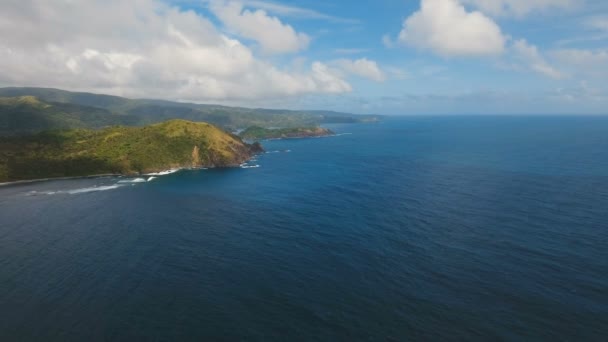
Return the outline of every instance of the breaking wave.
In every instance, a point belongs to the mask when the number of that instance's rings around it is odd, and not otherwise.
[[[137,183],[144,183],[148,181],[144,178],[133,178],[135,179],[131,179],[123,180],[119,181],[118,184],[122,184]],[[149,177],[152,178],[154,177]]]
[[[106,191],[116,189],[122,186],[117,184],[116,185],[104,186],[96,186],[85,188],[67,191],[66,193],[71,194],[79,194],[93,192],[102,191]]]

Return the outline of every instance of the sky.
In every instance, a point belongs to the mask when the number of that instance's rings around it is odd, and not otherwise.
[[[0,13],[0,86],[37,86],[111,94],[135,98],[152,98],[253,107],[299,109],[321,109],[374,114],[608,114],[608,1],[604,0],[311,0],[132,0],[3,0]]]

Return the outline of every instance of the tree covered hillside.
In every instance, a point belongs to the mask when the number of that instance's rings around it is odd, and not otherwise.
[[[0,135],[30,133],[47,129],[66,128],[95,128],[113,125],[141,126],[173,119],[208,122],[228,130],[244,129],[251,126],[288,128],[293,127],[314,126],[325,123],[350,123],[376,121],[381,117],[374,115],[359,115],[327,111],[259,109],[166,101],[162,100],[132,99],[107,95],[76,92],[46,88],[0,88],[0,96],[5,98],[0,103]],[[10,104],[26,97],[28,102],[39,102],[43,105],[25,105],[21,103],[17,106]],[[31,126],[26,125],[30,116],[35,118]]]
[[[33,96],[21,96],[17,97],[0,97],[0,136],[31,134],[46,130],[74,128],[100,128],[115,125],[136,125],[141,121],[138,117],[127,115],[118,115],[104,109],[67,103],[49,102],[44,102]]]
[[[28,136],[0,138],[0,182],[31,179],[93,175],[98,174],[135,174],[153,172],[174,168],[235,166],[247,160],[262,147],[258,145],[248,145],[239,138],[207,123],[197,123],[180,120],[174,120],[145,127],[113,127],[100,130],[74,129],[76,130],[51,131]]]

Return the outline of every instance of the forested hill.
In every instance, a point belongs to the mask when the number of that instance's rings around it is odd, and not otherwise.
[[[77,129],[62,131],[49,131],[34,135],[6,137],[0,138],[0,182],[33,179],[97,175],[102,174],[136,174],[154,172],[177,168],[221,167],[237,166],[250,158],[262,149],[258,144],[250,145],[245,143],[238,137],[207,123],[197,123],[181,120],[173,120],[144,127],[115,127],[99,130]]]
[[[20,96],[18,97],[0,97],[0,136],[9,136],[31,134],[46,130],[77,128],[100,128],[109,126],[120,125],[134,126],[140,124],[141,120],[136,116],[115,114],[105,109],[68,103],[44,102],[33,96]]]

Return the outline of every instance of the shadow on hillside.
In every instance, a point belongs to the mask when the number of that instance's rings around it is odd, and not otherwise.
[[[98,158],[84,157],[74,157],[76,158],[64,159],[24,158],[9,158],[6,162],[6,175],[9,181],[63,177],[75,177],[102,174],[118,173],[119,171],[116,166],[104,160]]]

